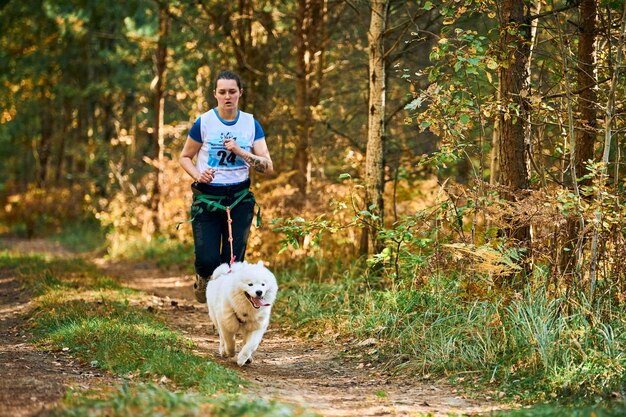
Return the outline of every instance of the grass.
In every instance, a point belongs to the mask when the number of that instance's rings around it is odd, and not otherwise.
[[[65,247],[70,249],[73,253],[99,252],[105,250],[107,245],[106,238],[106,231],[102,229],[99,223],[96,219],[89,219],[84,221],[67,224],[61,231],[50,236],[49,238],[60,243]]]
[[[133,385],[127,383],[119,386],[115,390],[105,393],[77,393],[69,392],[63,407],[55,410],[52,415],[56,417],[112,416],[123,417],[135,417],[168,416],[175,417],[198,416],[202,415],[207,401],[204,397],[194,393],[183,393],[173,392],[158,385],[141,383]]]
[[[291,326],[296,333],[331,338],[337,337],[357,341],[375,338],[378,342],[375,347],[355,348],[354,353],[383,362],[399,371],[404,369],[462,380],[469,386],[478,385],[484,391],[504,391],[508,398],[525,403],[582,398],[592,402],[597,397],[608,397],[614,392],[622,392],[626,386],[626,313],[611,306],[610,301],[592,306],[582,300],[556,298],[547,294],[544,288],[531,282],[525,291],[514,296],[503,292],[480,298],[467,296],[460,284],[464,277],[451,276],[433,276],[420,286],[408,280],[381,285],[381,278],[369,277],[366,271],[349,267],[327,272],[322,277],[310,266],[311,276],[306,276],[300,271],[278,271],[282,294],[277,307],[282,313],[281,326]]]
[[[182,243],[179,241],[162,236],[154,239],[148,242],[139,237],[125,239],[121,242],[117,242],[108,248],[109,256],[116,259],[139,260],[154,260],[159,268],[165,269],[174,267],[179,268],[182,266],[189,273],[193,273],[193,245]]]
[[[602,402],[594,405],[579,406],[557,405],[542,405],[510,411],[501,411],[488,414],[486,417],[621,417],[626,415],[626,404],[622,402],[606,403]]]
[[[198,417],[202,416],[225,417],[253,416],[258,417],[287,417],[291,416],[314,417],[315,415],[293,406],[263,399],[243,396],[222,395],[211,398],[194,393],[186,392],[173,392],[159,385],[141,383],[136,385],[123,384],[116,390],[104,395],[72,397],[71,392],[66,402],[67,406],[52,413],[53,417],[166,417]]]
[[[131,306],[127,302],[111,301],[111,293],[100,292],[92,301],[74,300],[63,300],[66,296],[60,297],[56,294],[50,294],[40,300],[40,306],[35,319],[35,334],[55,347],[69,348],[69,353],[91,364],[105,369],[115,374],[139,376],[143,379],[155,381],[165,378],[181,389],[194,388],[205,394],[213,394],[217,392],[235,392],[243,382],[235,373],[191,353],[192,345],[155,318],[152,314]]]
[[[248,383],[235,372],[194,354],[192,342],[166,326],[156,312],[143,309],[139,303],[146,295],[120,286],[116,281],[102,274],[93,266],[79,259],[48,259],[38,256],[22,256],[0,251],[0,270],[20,278],[34,298],[35,309],[31,319],[32,329],[38,345],[48,350],[61,351],[71,355],[84,365],[100,368],[123,379],[124,383],[113,389],[102,387],[96,392],[69,392],[61,406],[53,412],[58,416],[183,416],[206,415],[206,410],[210,410],[212,415],[228,417],[237,415],[280,416],[311,415],[299,408],[256,398],[241,397],[240,388]]]

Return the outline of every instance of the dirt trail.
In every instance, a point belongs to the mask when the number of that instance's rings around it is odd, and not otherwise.
[[[125,285],[153,294],[150,304],[175,328],[194,341],[196,353],[238,371],[252,383],[249,390],[256,395],[302,405],[325,416],[418,416],[423,415],[446,416],[450,414],[469,415],[481,413],[496,409],[497,405],[485,400],[468,399],[455,389],[444,384],[432,383],[405,376],[397,378],[362,363],[339,358],[344,346],[313,344],[308,341],[286,336],[272,322],[250,366],[242,368],[217,356],[218,339],[208,318],[205,305],[200,305],[193,300],[192,277],[160,271],[147,264],[108,263],[101,260],[97,263],[106,273],[119,279]],[[50,353],[38,352],[29,344],[27,336],[20,332],[28,305],[12,278],[0,275],[2,294],[0,298],[0,329],[3,335],[0,345],[0,416],[31,416],[48,407],[63,395],[65,386],[89,387],[104,378],[112,378],[77,365],[69,358],[61,358]],[[12,385],[5,382],[7,376],[12,379]]]

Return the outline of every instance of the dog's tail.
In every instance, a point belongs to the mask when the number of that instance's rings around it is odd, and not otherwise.
[[[230,269],[230,267],[228,263],[224,263],[215,269],[212,275],[211,279],[215,279],[222,275],[229,273]]]

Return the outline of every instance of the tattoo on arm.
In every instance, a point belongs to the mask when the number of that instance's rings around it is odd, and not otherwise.
[[[249,152],[244,158],[257,172],[263,173],[267,171],[270,162],[267,158],[255,155]]]

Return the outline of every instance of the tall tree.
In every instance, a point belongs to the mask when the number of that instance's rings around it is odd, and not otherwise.
[[[166,85],[167,47],[166,39],[169,33],[171,20],[168,3],[158,2],[158,36],[155,57],[155,66],[156,70],[152,85],[153,92],[154,130],[154,136],[157,147],[157,157],[155,165],[156,177],[152,199],[154,217],[153,219],[156,232],[160,230],[162,221],[162,187],[164,170],[163,166],[164,162],[164,149],[165,151],[163,126],[164,124],[164,98]]]
[[[498,115],[498,162],[500,183],[508,188],[506,198],[511,201],[515,200],[516,194],[529,187],[529,181],[525,155],[525,141],[527,125],[527,119],[526,115],[529,110],[527,84],[528,76],[527,67],[530,51],[530,31],[528,9],[523,0],[504,0],[501,5],[499,17],[500,29],[500,50],[503,55],[503,65],[499,65],[499,89],[498,94],[501,101],[502,110]],[[517,239],[524,244],[529,243],[530,235],[529,224],[517,224],[516,219],[511,219],[510,227],[506,230],[507,236]]]
[[[364,254],[369,252],[369,242],[376,252],[382,250],[382,242],[377,240],[377,228],[383,224],[384,218],[384,202],[383,198],[384,184],[384,145],[385,123],[386,73],[384,42],[386,22],[389,4],[389,0],[371,0],[371,19],[368,33],[369,59],[369,91],[368,114],[368,135],[366,152],[365,175],[365,204],[372,215],[370,228],[364,230],[368,237],[362,237],[360,251]]]
[[[36,147],[35,153],[38,155],[37,162],[38,162],[37,169],[36,185],[39,187],[45,187],[47,178],[48,164],[52,151],[52,146],[54,130],[54,119],[52,113],[53,101],[46,97],[51,93],[45,86],[42,90],[40,100],[41,106],[40,125],[39,134],[40,140]]]
[[[597,99],[596,86],[595,49],[597,31],[596,26],[597,5],[595,0],[581,0],[579,7],[580,21],[578,27],[580,33],[577,56],[577,77],[579,124],[576,134],[575,167],[577,176],[581,177],[588,172],[585,164],[594,158],[594,147],[596,142],[597,128]]]
[[[295,172],[293,179],[300,195],[304,197],[307,193],[311,175],[310,146],[312,127],[312,121],[311,108],[319,103],[319,90],[324,60],[326,37],[326,28],[328,16],[327,0],[297,0],[294,35],[295,39],[295,84],[296,153],[295,151],[292,167]]]
[[[597,104],[595,56],[597,6],[596,0],[580,0],[579,11],[580,20],[578,25],[579,35],[576,72],[577,76],[578,110],[577,127],[575,137],[574,161],[572,173],[572,185],[576,187],[577,178],[583,177],[589,172],[585,164],[590,160],[594,160],[594,149],[596,141],[598,123],[597,118]],[[583,219],[568,219],[566,231],[567,235],[565,245],[568,250],[562,252],[561,263],[562,272],[570,279],[576,265],[578,257],[578,248],[582,248],[579,233],[584,228]],[[582,179],[581,184],[586,185],[590,183],[590,179]]]

